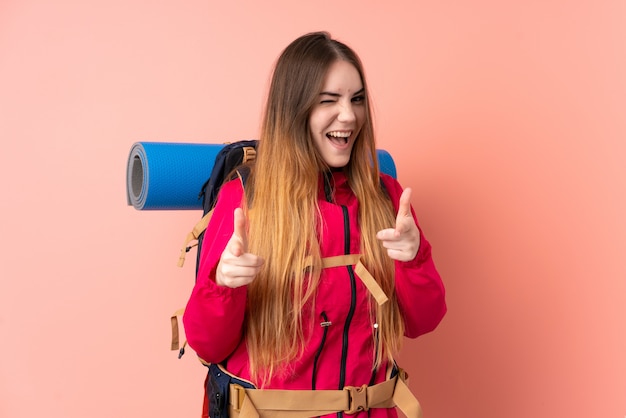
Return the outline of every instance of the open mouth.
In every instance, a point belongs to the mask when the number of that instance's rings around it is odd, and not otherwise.
[[[329,140],[334,144],[342,146],[347,144],[350,137],[352,133],[351,131],[347,132],[331,131],[333,132],[328,132],[326,135]]]

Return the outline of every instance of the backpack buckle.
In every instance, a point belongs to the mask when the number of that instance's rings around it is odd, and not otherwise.
[[[362,385],[361,387],[347,386],[343,388],[348,392],[349,398],[349,405],[350,409],[345,411],[346,414],[354,414],[358,412],[364,411],[368,411],[367,392],[367,385]]]

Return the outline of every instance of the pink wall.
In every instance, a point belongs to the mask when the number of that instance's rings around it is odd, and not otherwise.
[[[381,147],[394,153],[401,181],[415,190],[414,202],[448,288],[449,313],[437,332],[408,343],[402,359],[429,418],[618,417],[626,416],[626,197],[626,6],[622,0],[587,2],[553,1],[331,2],[169,2],[130,0],[67,1],[5,0],[0,3],[0,209],[0,336],[0,417],[198,417],[204,370],[190,353],[180,361],[169,350],[168,315],[184,304],[193,280],[192,263],[181,270],[174,265],[184,236],[198,212],[139,212],[125,205],[125,163],[132,142],[145,140],[211,142],[255,137],[271,63],[288,42],[305,31],[327,29],[356,48],[365,62],[374,95]]]

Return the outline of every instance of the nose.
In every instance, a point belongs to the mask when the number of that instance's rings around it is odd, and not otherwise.
[[[350,103],[346,104],[340,105],[338,114],[337,119],[340,122],[351,122],[355,121],[356,117],[354,110],[352,106],[352,103]]]

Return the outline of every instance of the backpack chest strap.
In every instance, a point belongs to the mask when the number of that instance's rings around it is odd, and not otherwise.
[[[345,255],[335,256],[322,258],[322,268],[331,268],[345,266],[354,266],[354,271],[366,287],[379,306],[387,302],[388,298],[380,286],[362,263],[360,254],[349,254]],[[189,242],[197,238],[200,232],[205,228],[212,213],[212,210],[201,221],[192,232],[190,232],[181,251],[181,257],[179,261],[179,268],[184,262],[184,256],[188,247]],[[179,339],[178,316],[183,315],[184,309],[178,309],[171,317],[172,338],[171,341],[171,350],[179,350]],[[179,358],[184,354],[184,346],[183,351],[179,354]],[[313,265],[310,259],[307,265]],[[204,223],[202,227],[199,227],[200,223]]]
[[[371,274],[361,262],[361,254],[347,254],[349,255],[344,255],[322,258],[322,268],[330,268],[350,265],[354,266],[354,271],[375,299],[379,306],[387,302],[388,298],[380,286]]]

